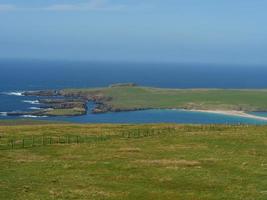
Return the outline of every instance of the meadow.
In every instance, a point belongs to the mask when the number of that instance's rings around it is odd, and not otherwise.
[[[234,200],[265,200],[267,196],[267,126],[194,125],[156,124],[137,125],[85,124],[53,124],[13,122],[0,122],[0,132],[1,140],[9,141],[14,140],[18,141],[24,138],[41,137],[62,137],[70,135],[85,137],[105,137],[109,139],[86,142],[63,142],[46,145],[37,145],[19,148],[0,150],[0,199],[18,200],[79,199],[129,199],[133,200],[140,199],[211,200],[217,199]]]

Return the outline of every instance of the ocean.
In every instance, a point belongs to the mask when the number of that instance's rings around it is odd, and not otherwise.
[[[267,88],[267,68],[263,66],[241,66],[201,64],[150,63],[110,62],[55,61],[19,60],[1,60],[0,65],[0,119],[6,119],[23,118],[21,117],[8,117],[3,114],[6,112],[38,109],[38,105],[36,101],[36,97],[27,97],[19,95],[21,91],[32,90],[72,88],[104,87],[114,83],[127,82],[133,82],[143,86],[170,88],[237,88],[241,89],[250,88]],[[57,117],[37,118],[33,116],[23,116],[26,118],[67,121],[82,123],[161,123],[165,122],[176,123],[205,124],[236,124],[240,123],[249,124],[267,124],[266,121],[208,113],[189,112],[180,110],[148,110],[142,111],[100,114],[96,115],[89,112],[87,115],[78,117]],[[267,113],[259,113],[260,116],[267,116]],[[89,107],[94,106],[90,102]]]

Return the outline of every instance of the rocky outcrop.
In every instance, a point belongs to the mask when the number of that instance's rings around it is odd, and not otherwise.
[[[81,102],[65,102],[63,103],[53,103],[41,105],[40,107],[46,109],[46,108],[61,109],[65,109],[78,108],[82,108],[86,107],[86,103],[84,102],[85,103]]]
[[[110,105],[102,103],[97,103],[95,107],[94,109],[93,107],[92,113],[97,114],[110,112],[112,109],[112,107]]]
[[[87,100],[83,99],[76,98],[72,99],[68,98],[54,99],[55,98],[51,99],[39,99],[39,103],[46,104],[55,104],[59,103],[74,102],[84,102]]]
[[[22,93],[22,95],[27,96],[50,96],[50,97],[54,96],[58,96],[60,95],[58,90],[41,90],[39,91],[27,91]]]
[[[148,110],[152,108],[111,108],[110,112],[122,112],[135,111]]]
[[[87,112],[87,101],[86,99],[76,98],[62,98],[58,99],[52,98],[50,99],[39,99],[38,101],[40,104],[40,110],[36,111],[27,111],[7,112],[6,115],[9,116],[22,116],[26,115],[39,116],[76,116],[85,115]],[[58,94],[57,92],[49,91],[37,91],[35,92],[24,92],[29,96],[31,96],[35,94],[39,96],[49,96],[53,94],[59,95]],[[51,96],[54,97],[56,96]]]
[[[87,108],[87,102],[86,100],[78,99],[40,99],[39,102],[42,105],[39,107],[44,108],[60,109],[64,109],[81,108]]]
[[[41,99],[40,97],[39,101],[41,110],[36,111],[24,112],[18,112],[6,113],[9,115],[28,115],[45,116],[43,115],[50,116],[50,115],[57,116],[63,116],[82,115],[87,113],[87,102],[91,101],[95,103],[95,107],[92,109],[92,113],[99,114],[97,113],[115,112],[130,111],[139,110],[143,110],[143,108],[130,108],[132,109],[115,108],[111,105],[112,97],[106,95],[100,90],[93,90],[89,91],[85,89],[77,90],[79,89],[71,89],[69,90],[50,90],[30,91],[24,92],[23,95],[28,96],[50,97],[54,98]],[[138,86],[134,83],[118,83],[120,84],[114,84],[108,87],[133,87]]]
[[[100,103],[97,103],[95,107],[92,111],[94,114],[97,114],[111,112],[121,112],[134,111],[147,110],[152,108],[117,108],[110,105],[106,103],[102,103],[104,102]]]
[[[99,102],[99,104],[113,100],[112,99],[112,97],[104,96],[106,95],[98,94],[100,95],[95,95],[91,96],[90,100],[94,101],[97,105]]]

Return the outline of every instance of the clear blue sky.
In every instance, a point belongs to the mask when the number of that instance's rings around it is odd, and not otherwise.
[[[267,0],[223,0],[219,1],[213,0],[0,0],[0,58],[31,58],[54,59],[89,60],[112,60],[145,61],[193,62],[212,63],[267,64],[267,28],[266,24],[267,14]]]

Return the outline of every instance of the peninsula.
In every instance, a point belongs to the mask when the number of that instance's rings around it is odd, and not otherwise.
[[[26,96],[46,97],[40,100],[42,110],[31,112],[27,112],[26,114],[54,116],[70,116],[83,115],[87,113],[87,102],[91,101],[95,103],[95,107],[90,111],[96,114],[101,113],[112,112],[131,111],[151,109],[182,109],[195,111],[210,112],[225,114],[230,114],[246,117],[254,117],[246,112],[263,112],[267,111],[267,90],[263,89],[179,89],[157,88],[139,86],[133,83],[125,83],[121,84],[116,84],[101,88],[66,89],[58,90],[30,91],[22,93]],[[8,113],[8,115],[17,115],[24,114],[26,113]],[[260,117],[260,119],[265,119],[265,117]]]

